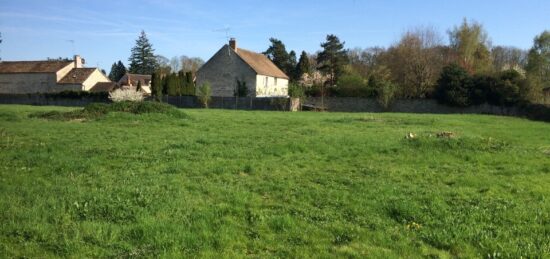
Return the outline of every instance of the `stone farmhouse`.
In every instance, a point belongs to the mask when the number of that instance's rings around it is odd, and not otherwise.
[[[74,91],[90,91],[94,92],[111,90],[116,86],[97,68],[87,68],[83,67],[83,60],[80,56],[75,55],[74,60],[32,61],[0,61],[0,93],[14,94],[37,93],[52,93],[65,91],[69,90]]]
[[[125,88],[136,89],[139,83],[140,85],[142,90],[145,94],[150,95],[151,93],[151,75],[133,74],[127,73],[119,80],[118,84],[121,88]]]
[[[259,97],[265,97],[288,96],[288,85],[289,77],[270,60],[265,55],[239,48],[238,49],[236,40],[233,38],[225,45],[197,71],[196,78],[196,85],[199,86],[207,82],[211,85],[213,96],[219,96],[230,97],[234,96],[240,83],[241,85],[245,84],[248,90],[248,96]]]

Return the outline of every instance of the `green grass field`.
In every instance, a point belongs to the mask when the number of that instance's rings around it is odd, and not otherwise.
[[[134,115],[123,113],[112,113],[93,121],[58,121],[27,117],[35,111],[72,110],[68,108],[0,105],[0,257],[294,257],[451,258],[455,257],[520,258],[550,257],[550,124],[515,118],[477,115],[430,115],[371,113],[302,113],[217,110],[184,110],[189,118],[175,118],[161,114]],[[455,132],[455,138],[437,138],[436,134],[443,131]],[[408,132],[417,133],[416,139],[404,139]]]

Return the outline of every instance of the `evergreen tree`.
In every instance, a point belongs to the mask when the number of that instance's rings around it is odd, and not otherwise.
[[[318,55],[317,62],[319,65],[319,70],[325,74],[329,76],[328,83],[332,86],[334,86],[342,74],[344,70],[344,66],[347,64],[348,60],[347,52],[344,48],[345,42],[340,42],[337,36],[331,34],[326,36],[326,42],[322,43],[321,46],[323,49]]]
[[[289,54],[286,50],[286,48],[284,44],[279,40],[274,38],[270,38],[271,45],[263,54],[267,56],[275,65],[288,75],[290,75],[290,73],[289,69],[291,68],[290,63],[290,58]]]
[[[152,76],[151,85],[151,89],[152,95],[156,96],[158,98],[162,96],[164,91],[164,87],[162,78],[161,78],[160,74],[156,73],[153,73]]]
[[[156,69],[158,67],[156,59],[154,54],[154,50],[146,35],[144,31],[142,31],[140,37],[136,40],[136,44],[131,50],[131,55],[129,59],[130,65],[129,70],[131,73],[144,74],[152,74]]]
[[[113,63],[113,64],[110,71],[109,76],[108,76],[110,80],[114,82],[118,82],[126,73],[127,72],[126,68],[120,60],[117,62]]]
[[[116,61],[111,67],[110,72],[108,76],[109,79],[114,82],[117,82],[117,80],[115,80],[117,72],[118,67],[117,66]]]
[[[294,81],[293,82],[298,80],[297,75],[296,67],[297,65],[297,59],[295,51],[291,50],[289,54],[289,61],[287,70],[287,74],[290,78],[290,81]]]
[[[296,69],[296,76],[298,80],[302,77],[303,74],[309,74],[311,73],[311,69],[308,55],[307,54],[305,51],[302,51],[297,65],[295,71]]]

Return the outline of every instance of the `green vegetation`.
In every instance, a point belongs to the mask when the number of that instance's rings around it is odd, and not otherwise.
[[[124,101],[122,102],[117,102],[109,104],[99,103],[95,103],[88,105],[82,109],[67,111],[60,111],[56,110],[52,111],[31,113],[29,117],[34,118],[38,118],[52,120],[68,121],[71,120],[92,120],[100,118],[111,112],[119,112],[137,114],[141,114],[154,113],[167,115],[178,118],[185,118],[187,115],[173,106],[164,103],[154,102],[138,102]]]
[[[1,105],[0,110],[0,257],[292,257],[298,258],[317,257],[407,258],[430,257],[542,258],[550,255],[550,124],[515,118],[477,115],[435,115],[346,113],[298,113],[196,109],[184,111],[190,117],[176,118],[156,113],[139,114],[110,112],[93,121],[63,121],[29,118],[29,114],[52,111],[71,112],[74,108]],[[414,138],[404,138],[411,131]]]

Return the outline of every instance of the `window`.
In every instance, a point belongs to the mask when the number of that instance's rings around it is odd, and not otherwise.
[[[268,77],[265,77],[264,82],[265,87],[269,86],[268,85]]]
[[[277,78],[274,78],[274,85],[277,86]]]

